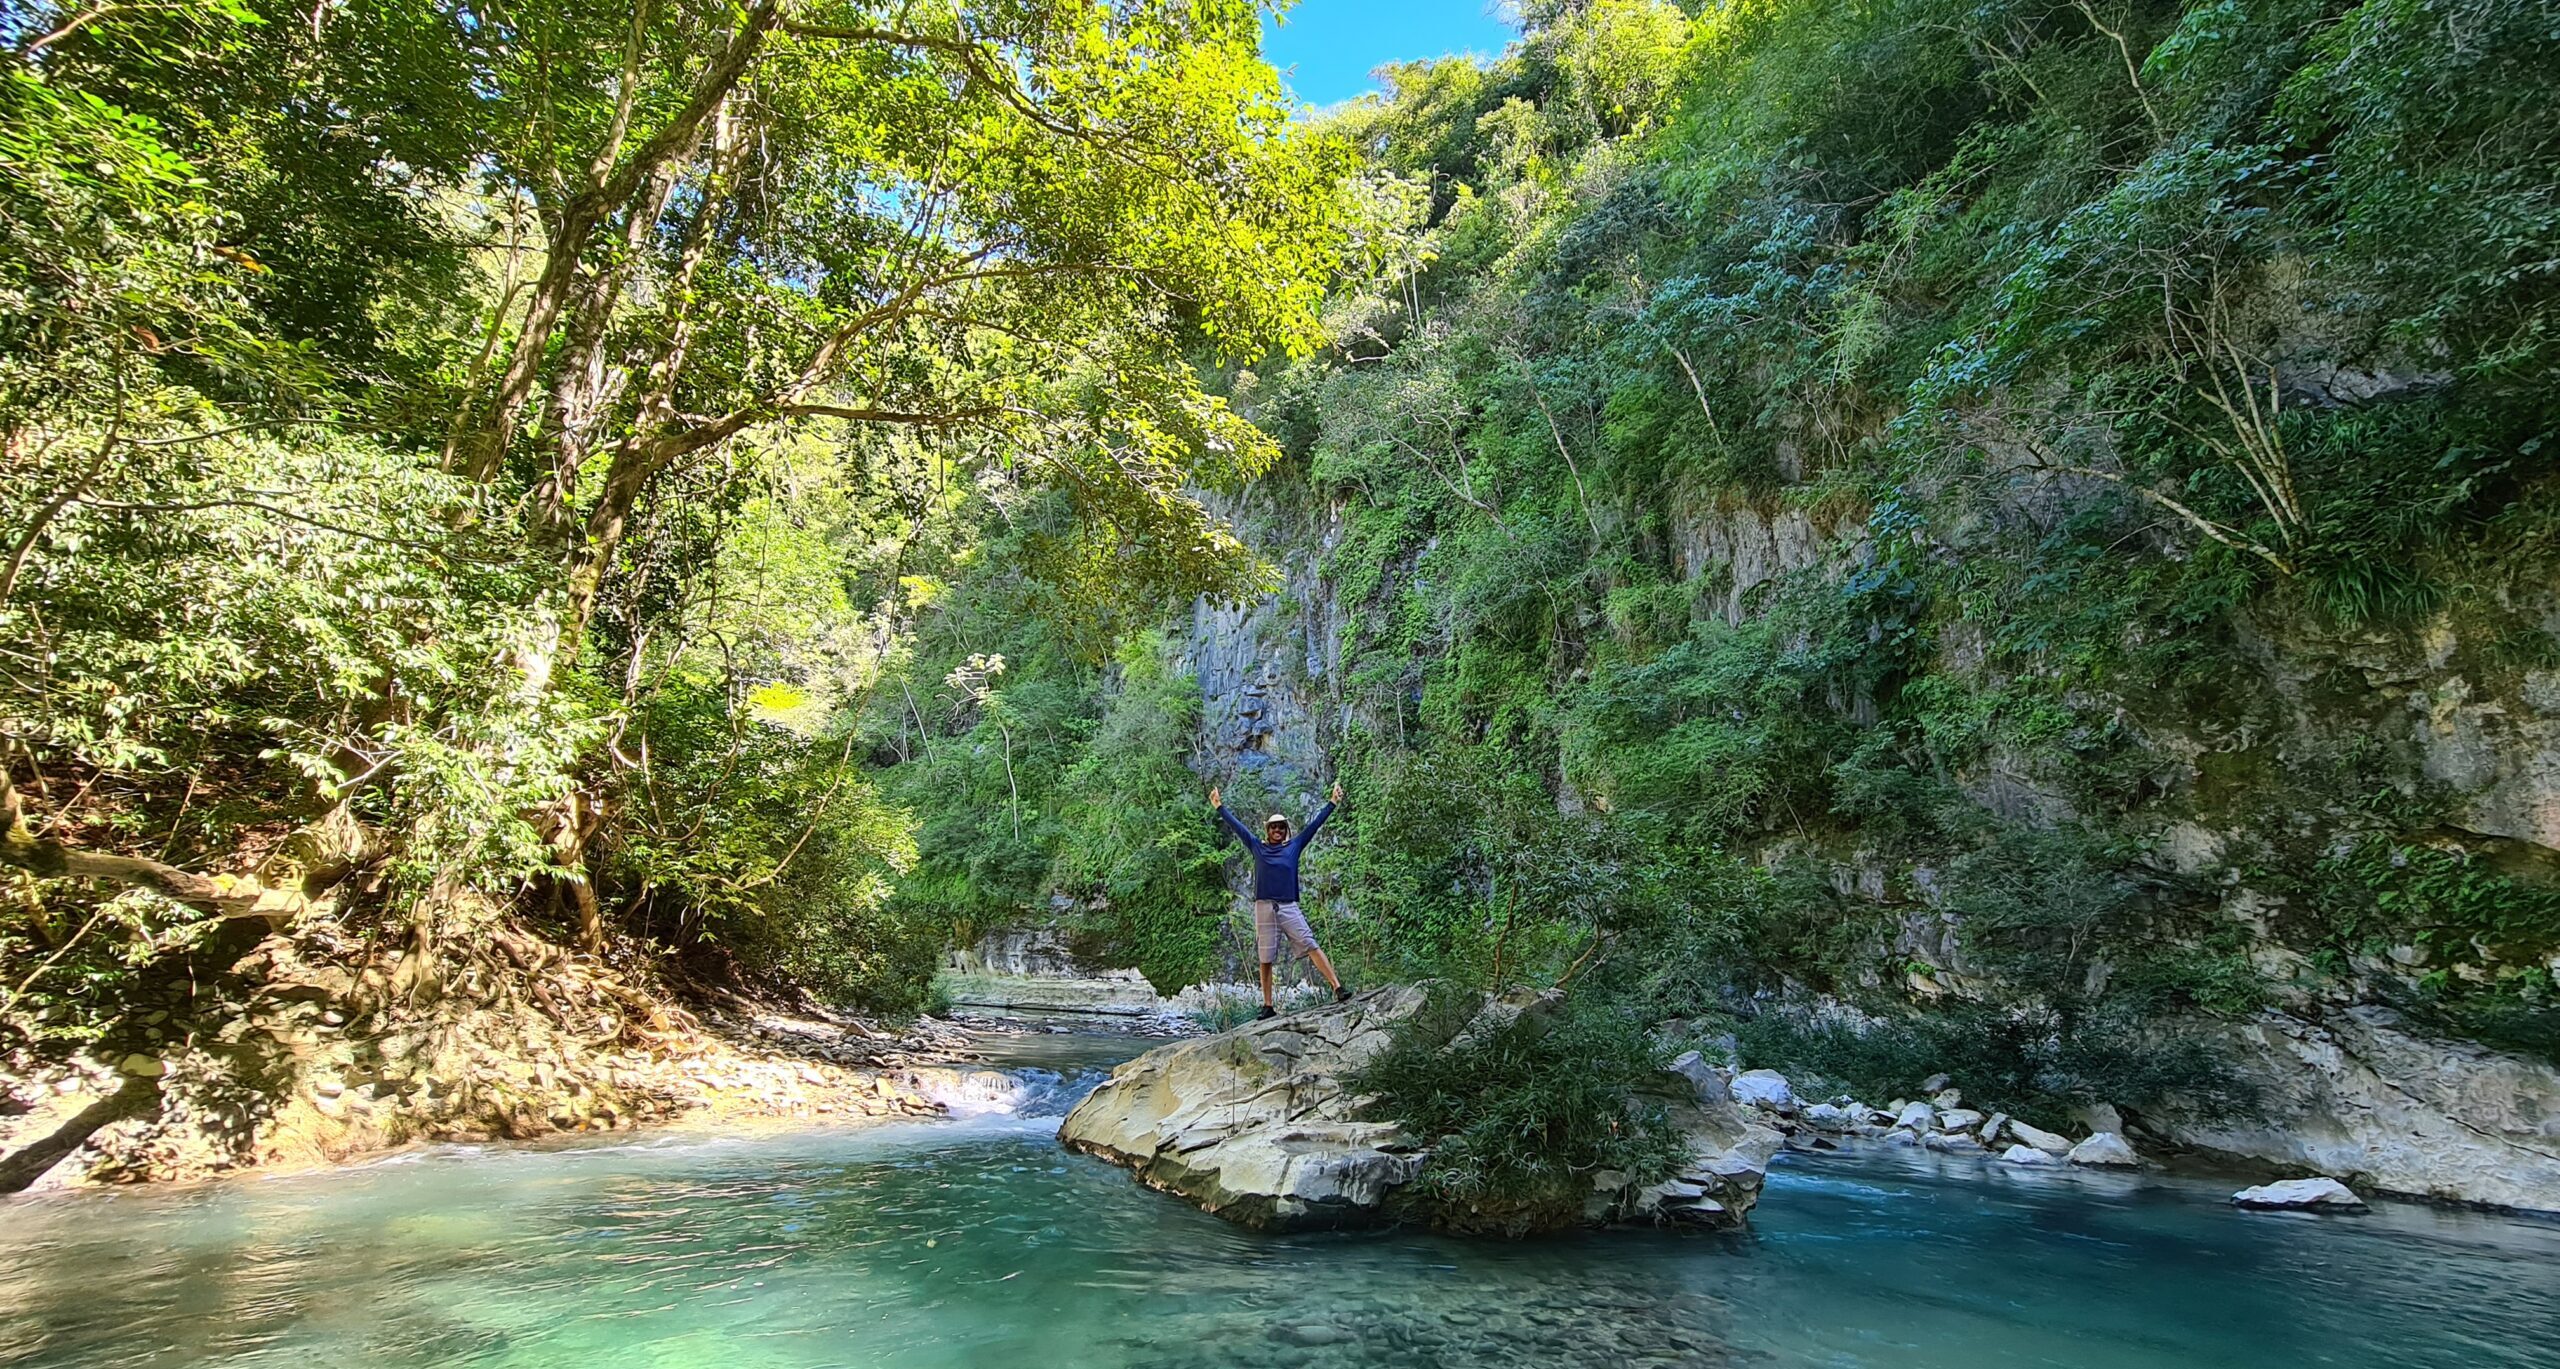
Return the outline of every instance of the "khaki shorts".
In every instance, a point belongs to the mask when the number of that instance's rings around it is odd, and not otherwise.
[[[1269,966],[1276,962],[1280,940],[1285,936],[1295,956],[1306,956],[1319,950],[1299,902],[1258,899],[1254,901],[1256,946],[1260,965]]]

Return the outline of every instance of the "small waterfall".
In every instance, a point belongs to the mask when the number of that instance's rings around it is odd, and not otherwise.
[[[1034,1067],[921,1066],[903,1071],[904,1082],[945,1107],[953,1117],[964,1118],[1003,1116],[1022,1118],[1060,1118],[1103,1080],[1108,1072],[1094,1069],[1063,1071]]]

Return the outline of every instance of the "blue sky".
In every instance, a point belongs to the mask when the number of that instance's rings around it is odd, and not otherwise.
[[[1489,0],[1299,0],[1279,26],[1266,20],[1265,54],[1301,99],[1316,106],[1329,105],[1376,88],[1367,73],[1385,63],[1465,52],[1496,56],[1518,31],[1488,12]]]

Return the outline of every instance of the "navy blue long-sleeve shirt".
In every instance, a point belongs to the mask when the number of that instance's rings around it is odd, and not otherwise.
[[[1264,842],[1222,804],[1216,812],[1225,828],[1244,843],[1254,862],[1254,898],[1287,902],[1299,900],[1299,860],[1303,848],[1335,810],[1333,804],[1326,803],[1290,839],[1277,845]]]

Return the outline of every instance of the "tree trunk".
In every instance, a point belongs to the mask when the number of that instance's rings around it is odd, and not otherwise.
[[[128,1077],[116,1091],[94,1102],[47,1135],[25,1145],[12,1154],[0,1158],[0,1195],[23,1191],[88,1140],[97,1131],[114,1122],[158,1110],[162,1100],[159,1081]]]

